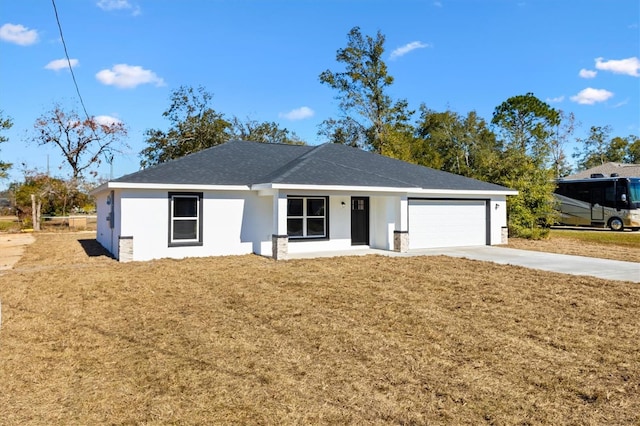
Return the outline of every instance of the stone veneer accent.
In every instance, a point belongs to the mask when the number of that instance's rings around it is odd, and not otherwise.
[[[119,261],[122,262],[128,262],[133,261],[133,236],[119,236]]]
[[[502,227],[501,232],[501,244],[508,244],[508,227]]]
[[[282,260],[287,258],[288,252],[288,235],[280,235],[272,234],[272,255],[273,259],[278,260]]]
[[[408,231],[394,231],[394,251],[404,253],[409,250],[409,235]]]

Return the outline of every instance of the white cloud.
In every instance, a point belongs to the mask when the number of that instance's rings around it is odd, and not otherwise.
[[[597,71],[589,70],[585,69],[581,69],[579,73],[579,76],[582,78],[588,79],[595,78],[597,74]]]
[[[564,101],[565,96],[563,95],[553,98],[548,98],[547,97],[546,102],[553,103],[559,103]]]
[[[62,69],[66,69],[69,67],[69,63],[70,61],[71,67],[76,67],[79,63],[80,62],[76,59],[70,59],[68,63],[67,59],[58,59],[50,62],[43,68],[56,71],[58,71]]]
[[[29,29],[19,24],[15,24],[7,23],[0,27],[0,39],[5,41],[23,46],[31,45],[38,41],[38,34],[36,30]]]
[[[114,124],[122,124],[121,120],[118,119],[114,117],[106,115],[100,115],[94,117],[95,122],[101,125],[106,126],[110,126]]]
[[[628,104],[629,103],[629,99],[626,99],[622,101],[617,103],[618,104],[613,105],[613,108],[616,108],[621,107]]]
[[[608,60],[606,61],[601,58],[596,58],[596,68],[600,70],[610,71],[616,74],[624,74],[636,77],[640,77],[640,60],[637,56],[625,59],[617,60]]]
[[[100,0],[95,4],[101,9],[106,11],[123,10],[131,10],[134,16],[140,15],[141,11],[140,7],[136,5],[132,5],[128,0]]]
[[[599,102],[603,102],[614,96],[614,93],[613,93],[604,89],[585,88],[576,95],[569,98],[574,102],[585,105],[592,105]]]
[[[281,113],[278,115],[282,118],[285,118],[289,120],[301,120],[312,117],[315,113],[311,108],[305,106],[292,110],[286,113]]]
[[[402,56],[416,49],[429,47],[429,45],[418,41],[413,41],[392,51],[390,57],[392,60]]]
[[[143,84],[154,84],[157,86],[164,86],[165,84],[164,80],[156,75],[155,73],[149,70],[146,70],[139,66],[135,66],[124,64],[118,64],[109,69],[100,70],[96,75],[97,80],[106,85],[112,85],[121,88],[133,88]]]

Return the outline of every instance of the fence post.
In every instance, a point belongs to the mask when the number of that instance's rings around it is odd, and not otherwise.
[[[37,205],[36,203],[36,196],[33,194],[31,194],[32,208],[32,222],[34,231],[40,231],[40,213],[41,203],[38,199]]]

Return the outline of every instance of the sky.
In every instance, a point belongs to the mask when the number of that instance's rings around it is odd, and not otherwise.
[[[120,121],[128,128],[127,147],[110,165],[103,163],[96,170],[101,178],[114,178],[140,170],[140,153],[145,147],[145,131],[149,129],[169,130],[170,123],[162,114],[170,105],[170,94],[181,86],[202,87],[214,95],[210,107],[228,117],[278,123],[312,145],[327,142],[317,135],[319,123],[328,118],[339,116],[337,93],[319,81],[320,72],[344,70],[336,60],[336,50],[346,47],[348,32],[357,25],[363,34],[374,36],[379,31],[386,37],[384,58],[394,82],[387,92],[395,99],[407,99],[412,110],[423,104],[436,112],[451,110],[463,115],[473,111],[489,122],[496,107],[511,97],[531,93],[554,108],[574,114],[578,125],[572,139],[586,138],[591,126],[611,126],[611,136],[640,135],[640,3],[636,0],[175,0],[0,0],[0,109],[4,118],[11,118],[14,126],[1,134],[10,140],[0,145],[0,160],[13,163],[9,179],[0,182],[0,189],[12,181],[22,180],[24,169],[36,169],[65,179],[71,172],[57,148],[38,145],[34,140],[34,122],[57,105],[84,115],[80,97],[89,115],[105,122]],[[565,148],[569,157],[579,143],[571,142]],[[70,62],[77,84],[76,90],[69,66]]]

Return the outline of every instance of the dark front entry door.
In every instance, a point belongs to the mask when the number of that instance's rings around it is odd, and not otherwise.
[[[369,197],[351,197],[351,237],[352,245],[369,245]]]

